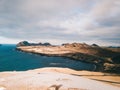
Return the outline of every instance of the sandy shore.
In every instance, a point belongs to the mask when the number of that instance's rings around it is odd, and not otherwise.
[[[16,72],[17,71],[11,72],[0,72],[0,90],[120,90],[120,76],[118,75],[113,75],[106,73],[97,72],[83,71],[76,71],[71,69],[65,68],[40,68],[42,69],[38,69],[26,71],[22,71]],[[58,88],[59,89],[55,89],[56,85]]]

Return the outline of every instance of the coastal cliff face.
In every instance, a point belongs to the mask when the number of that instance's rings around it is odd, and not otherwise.
[[[119,73],[120,71],[120,59],[119,61],[120,54],[119,52],[115,52],[111,50],[109,50],[105,48],[103,48],[95,44],[91,45],[90,45],[83,43],[74,43],[70,44],[68,43],[66,44],[62,44],[61,46],[57,46],[47,45],[48,46],[42,45],[37,45],[25,46],[21,46],[17,47],[17,50],[19,50],[32,53],[43,55],[52,56],[61,56],[69,58],[76,60],[79,60],[84,62],[91,63],[96,65],[96,69],[94,70],[99,71],[104,71],[115,72]]]

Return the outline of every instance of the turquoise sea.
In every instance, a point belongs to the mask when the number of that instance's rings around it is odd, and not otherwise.
[[[2,44],[4,45],[0,46],[0,71],[23,71],[27,70],[40,68],[47,67],[64,67],[73,69],[78,70],[92,70],[94,69],[94,65],[93,64],[85,63],[78,61],[73,60],[68,58],[58,57],[50,57],[44,56],[28,53],[18,51],[14,48],[16,48],[16,45],[8,44]]]

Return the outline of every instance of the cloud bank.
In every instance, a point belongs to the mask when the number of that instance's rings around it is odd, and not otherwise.
[[[120,5],[120,0],[0,0],[0,43],[7,43],[4,41],[9,40],[9,42],[14,43],[20,40],[28,40],[34,42],[41,42],[39,41],[46,42],[50,42],[54,44],[58,44],[66,42],[85,42],[90,44],[95,43],[97,43],[101,45],[120,45],[120,30],[119,32],[120,26],[120,9],[119,11]]]

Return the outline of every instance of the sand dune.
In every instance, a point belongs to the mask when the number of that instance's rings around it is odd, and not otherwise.
[[[65,68],[41,68],[43,69],[38,69],[26,71],[12,72],[1,72],[0,75],[0,86],[5,88],[7,89],[0,89],[1,90],[120,90],[120,87],[116,86],[115,86],[98,81],[94,80],[88,79],[88,77],[82,77],[85,76],[102,76],[105,74],[98,72],[99,73],[95,72],[92,73],[88,71],[77,71]],[[56,88],[57,87],[59,88]]]

